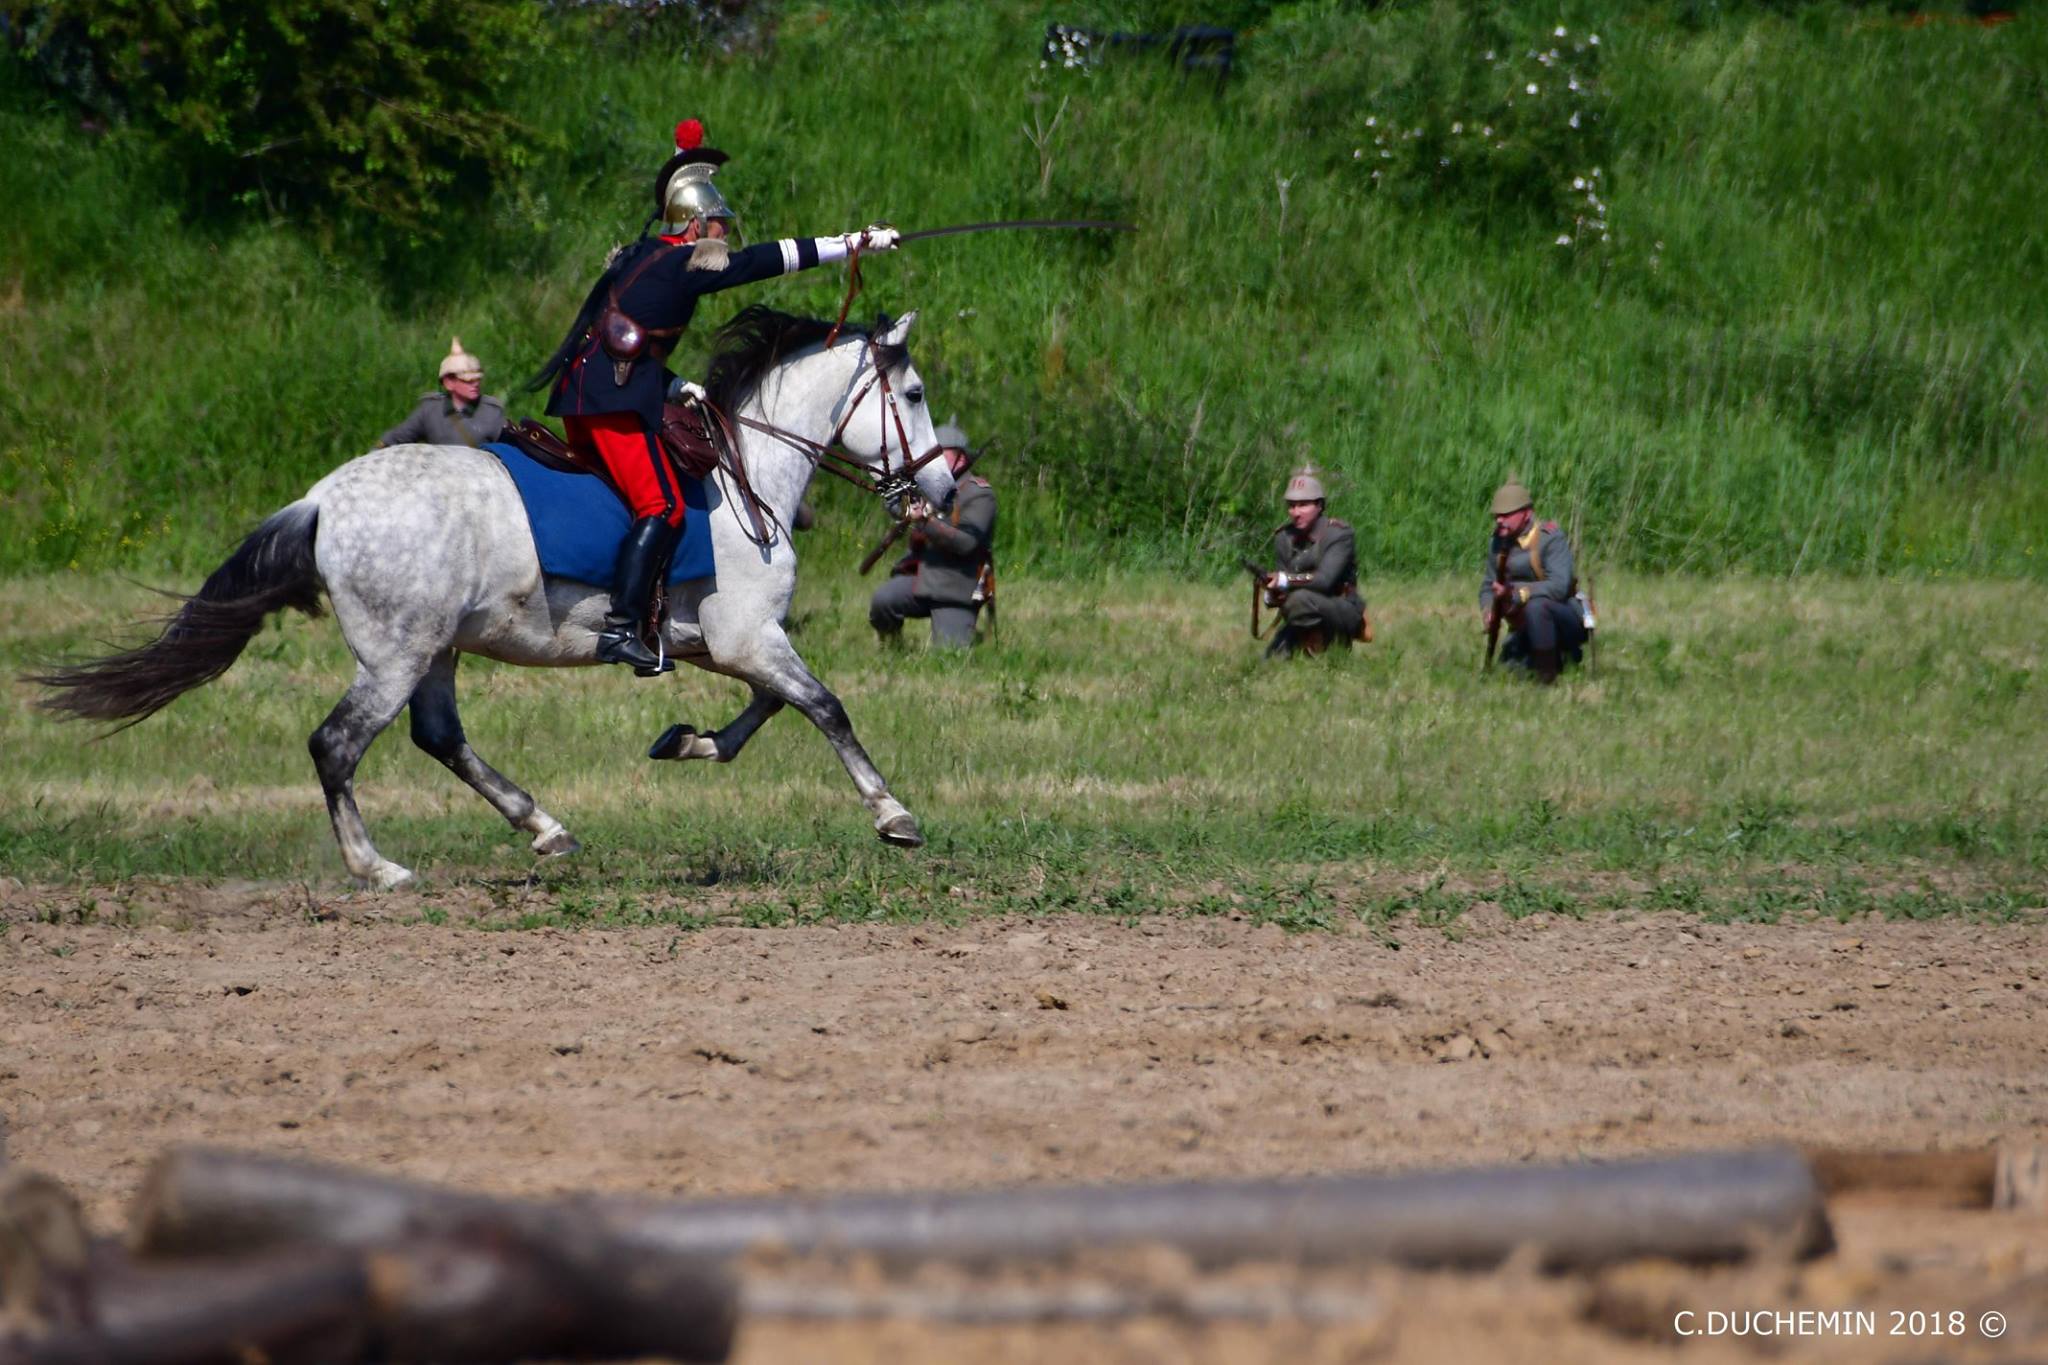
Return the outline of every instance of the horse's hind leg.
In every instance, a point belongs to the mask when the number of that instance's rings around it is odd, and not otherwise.
[[[377,889],[393,889],[410,883],[414,876],[408,869],[382,858],[371,841],[353,796],[353,778],[358,765],[374,738],[386,728],[405,705],[424,670],[423,664],[400,668],[388,667],[381,672],[361,663],[352,686],[310,738],[308,746],[318,771],[345,866],[354,877]]]
[[[563,855],[576,852],[581,846],[556,819],[538,807],[530,795],[482,760],[467,743],[457,708],[455,678],[459,652],[450,648],[439,653],[409,700],[411,736],[414,742],[485,798],[514,828],[534,834],[531,848],[540,855]]]

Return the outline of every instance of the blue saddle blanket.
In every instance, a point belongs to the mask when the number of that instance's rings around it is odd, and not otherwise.
[[[522,497],[544,574],[607,586],[613,581],[618,549],[632,525],[632,516],[616,494],[598,477],[560,473],[541,465],[509,444],[491,443],[482,447],[502,461]],[[687,511],[683,535],[673,555],[666,580],[669,584],[715,576],[708,514],[718,497],[717,491],[677,471]]]

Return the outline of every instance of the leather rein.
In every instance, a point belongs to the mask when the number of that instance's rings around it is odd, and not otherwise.
[[[814,470],[834,475],[888,502],[914,490],[914,476],[941,453],[942,447],[936,444],[913,460],[899,404],[885,368],[873,358],[875,349],[872,337],[866,339],[869,359],[864,363],[870,372],[848,398],[841,418],[823,443],[762,421],[734,413],[727,419],[769,435],[798,450],[812,463]],[[879,447],[882,463],[880,470],[841,449],[841,441],[850,422],[867,395],[878,387],[881,395]],[[893,423],[898,449],[903,452],[904,463],[898,470],[889,467],[889,431]]]

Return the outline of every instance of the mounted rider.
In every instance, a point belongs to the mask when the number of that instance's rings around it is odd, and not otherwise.
[[[618,554],[609,607],[598,642],[599,660],[631,665],[645,677],[661,671],[663,663],[642,638],[655,591],[681,533],[685,509],[677,475],[664,455],[658,435],[665,397],[673,377],[664,364],[703,295],[844,259],[852,251],[890,250],[898,243],[896,230],[880,226],[832,237],[784,239],[735,249],[738,219],[712,180],[728,154],[703,145],[703,125],[692,118],[676,125],[676,153],[663,165],[654,185],[655,208],[639,239],[611,257],[560,346],[527,388],[552,386],[546,412],[563,419],[569,445],[584,456],[600,458],[636,518]]]

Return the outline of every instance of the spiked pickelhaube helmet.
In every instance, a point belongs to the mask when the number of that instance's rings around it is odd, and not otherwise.
[[[676,125],[676,153],[663,165],[655,183],[655,211],[668,231],[680,232],[695,220],[721,219],[733,224],[737,217],[711,180],[717,168],[729,159],[725,152],[701,145],[704,134],[702,122],[691,118]]]
[[[1289,503],[1326,500],[1326,491],[1321,480],[1311,467],[1305,466],[1292,474],[1284,491],[1284,500]]]

